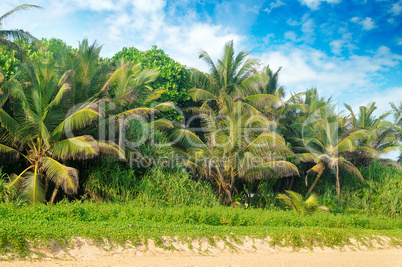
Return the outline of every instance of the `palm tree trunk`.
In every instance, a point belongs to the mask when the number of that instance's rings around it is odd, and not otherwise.
[[[44,196],[45,200],[47,197],[48,188],[49,184],[49,178],[47,177],[45,179]]]
[[[119,139],[118,144],[120,148],[123,148],[123,143],[124,131],[123,133],[124,127],[124,123],[123,118],[119,118]]]
[[[311,192],[314,188],[323,172],[324,172],[324,168],[322,171],[318,173],[316,178],[313,183],[310,187],[307,193],[311,193]]]
[[[59,185],[56,185],[53,192],[50,200],[50,204],[53,204],[56,196],[57,194],[59,189]]]
[[[340,192],[340,187],[339,172],[339,167],[337,163],[336,168],[336,186],[338,201],[338,205],[340,205],[340,197],[341,199]]]
[[[289,190],[291,190],[295,179],[293,175],[292,177],[289,184],[288,189]]]

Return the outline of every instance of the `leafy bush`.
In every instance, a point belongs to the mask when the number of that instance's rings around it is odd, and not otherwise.
[[[340,172],[340,178],[342,181],[342,201],[341,206],[337,205],[335,186],[332,185],[333,181],[330,179],[320,179],[314,191],[320,196],[323,205],[327,206],[333,213],[362,214],[375,215],[379,214],[391,217],[401,217],[402,205],[402,170],[396,168],[392,166],[385,166],[377,161],[360,169],[361,173],[365,179],[365,184],[358,183],[358,178],[345,172]],[[300,180],[300,183],[296,190],[302,192],[306,189]]]
[[[101,165],[89,174],[89,178],[84,185],[86,194],[88,198],[98,201],[109,201],[116,202],[133,201],[137,205],[168,207],[185,206],[194,206],[211,207],[220,205],[209,183],[197,182],[191,179],[187,173],[180,170],[172,170],[160,168],[152,168],[144,174],[139,173],[132,169],[110,162]]]
[[[6,184],[9,180],[9,178],[7,174],[3,173],[1,167],[0,170],[0,203],[12,203],[19,206],[27,202],[26,201],[26,200],[19,195],[15,189],[12,189],[8,188]]]
[[[278,194],[278,199],[280,199],[284,204],[288,206],[294,211],[303,215],[307,214],[311,214],[310,215],[316,211],[320,210],[329,211],[329,209],[325,206],[318,206],[320,205],[320,201],[317,195],[313,194],[312,194],[305,200],[303,200],[303,197],[299,194],[295,192],[289,190],[285,192],[288,194]]]
[[[137,189],[138,195],[135,202],[147,205],[166,206],[170,207],[181,206],[196,206],[209,207],[218,206],[219,202],[214,193],[211,187],[208,183],[196,182],[190,179],[188,173],[177,170],[171,173],[162,170],[162,168],[156,168],[147,172],[141,181]]]
[[[151,84],[151,87],[155,89],[166,89],[167,91],[162,95],[161,100],[162,102],[173,101],[178,107],[183,107],[185,102],[190,100],[190,97],[187,92],[187,89],[192,87],[190,80],[190,71],[185,67],[168,56],[163,50],[159,49],[154,45],[151,50],[141,51],[133,47],[128,48],[124,48],[113,56],[112,61],[116,62],[123,58],[136,63],[141,63],[142,68],[155,68],[159,70],[160,74],[156,81]],[[182,121],[182,116],[177,111],[173,110],[163,114],[164,117],[171,120]]]
[[[126,201],[134,199],[136,195],[136,188],[138,183],[138,179],[135,174],[134,170],[125,168],[117,163],[109,162],[105,162],[89,174],[88,179],[84,184],[85,192],[88,197],[97,201]]]

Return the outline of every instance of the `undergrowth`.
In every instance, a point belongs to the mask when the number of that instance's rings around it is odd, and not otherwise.
[[[173,247],[164,245],[162,237],[177,237],[188,241],[205,237],[211,241],[229,238],[237,241],[239,237],[263,238],[270,237],[271,245],[290,246],[296,248],[318,246],[343,246],[349,243],[350,237],[357,240],[374,239],[378,236],[385,236],[391,238],[394,245],[401,245],[402,235],[402,221],[381,216],[351,215],[347,216],[342,214],[318,213],[308,216],[297,215],[292,212],[282,211],[236,209],[225,207],[202,208],[198,207],[162,208],[139,206],[129,202],[125,204],[80,202],[72,203],[61,202],[53,206],[39,205],[19,207],[11,204],[0,204],[0,244],[2,255],[17,255],[22,258],[30,254],[28,245],[36,246],[43,245],[53,240],[60,244],[72,240],[76,237],[86,238],[102,243],[105,239],[123,245],[129,242],[136,244],[145,242],[149,239],[156,240],[155,244],[166,249],[173,249]]]

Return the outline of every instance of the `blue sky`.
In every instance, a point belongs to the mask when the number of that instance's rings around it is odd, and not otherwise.
[[[133,46],[141,50],[150,49],[153,44],[165,50],[171,57],[186,65],[206,70],[205,66],[197,57],[202,48],[215,58],[219,57],[224,43],[234,39],[236,49],[252,51],[252,56],[259,58],[263,66],[268,64],[275,69],[282,66],[280,82],[288,92],[298,92],[315,86],[324,97],[332,96],[342,109],[344,101],[355,108],[373,101],[377,103],[379,113],[390,109],[388,102],[402,102],[402,1],[372,0],[279,0],[272,1],[254,0],[243,1],[187,0],[172,1],[156,0],[86,0],[60,0],[56,1],[34,0],[17,1],[1,1],[0,14],[21,3],[36,4],[42,6],[43,10],[32,10],[18,14],[9,19],[3,28],[21,28],[29,31],[38,38],[59,38],[76,48],[78,42],[84,38],[103,44],[103,56],[111,56],[125,46]]]

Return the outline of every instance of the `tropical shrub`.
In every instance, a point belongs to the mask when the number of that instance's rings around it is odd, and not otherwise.
[[[303,197],[299,194],[293,191],[288,190],[287,189],[286,194],[278,194],[278,199],[279,199],[290,208],[297,213],[303,214],[311,214],[317,211],[321,210],[325,211],[329,211],[329,209],[325,206],[318,206],[320,205],[320,201],[317,195],[313,194],[312,194],[305,200],[303,200]]]
[[[146,205],[168,207],[190,206],[211,207],[220,205],[220,203],[209,184],[204,182],[191,180],[189,174],[181,169],[177,169],[173,171],[168,171],[161,168],[155,168],[146,172],[146,173],[137,187],[138,195],[134,202]]]
[[[122,59],[125,59],[136,64],[136,63],[140,63],[142,69],[156,69],[161,73],[156,80],[149,85],[156,90],[164,90],[160,100],[163,102],[174,102],[179,107],[184,107],[186,102],[190,100],[190,97],[186,91],[192,86],[190,82],[190,71],[185,68],[185,67],[168,56],[163,50],[159,49],[154,45],[151,50],[141,51],[133,47],[123,49],[112,57],[112,61],[116,64]],[[180,121],[184,118],[176,110],[172,110],[167,113],[163,114],[163,117],[171,120]]]
[[[123,165],[113,162],[104,162],[89,172],[87,180],[84,183],[85,197],[97,201],[105,201],[120,202],[133,200],[136,197],[139,180],[138,176],[133,169],[129,169]]]

